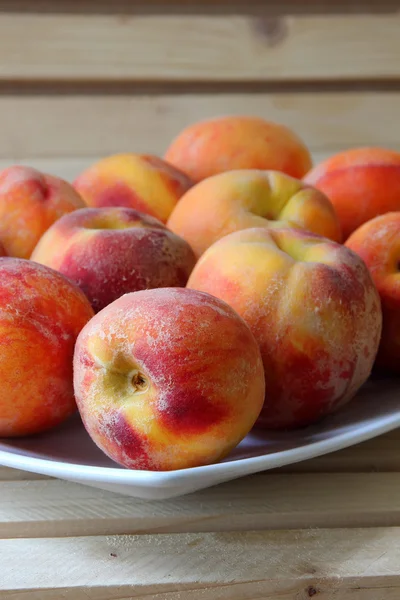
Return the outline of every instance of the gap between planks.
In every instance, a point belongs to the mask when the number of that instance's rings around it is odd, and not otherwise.
[[[398,600],[400,593],[400,530],[396,528],[378,528],[374,529],[285,531],[159,535],[147,536],[117,536],[52,539],[16,539],[0,541],[0,555],[2,559],[0,586],[1,599],[14,600],[35,599],[46,600],[108,600],[125,598],[171,600],[186,598],[193,600],[270,600],[278,598],[282,600],[307,599],[315,595],[322,600],[329,600],[334,596],[344,600]]]
[[[0,483],[0,537],[5,538],[85,535],[89,536],[113,533],[162,533],[274,529],[293,529],[305,527],[322,527],[326,528],[400,526],[400,473],[344,474],[269,474],[265,473],[244,478],[174,499],[159,501],[142,500],[84,486],[56,480],[7,481]]]
[[[0,0],[0,12],[34,12],[70,14],[88,13],[129,15],[146,14],[209,14],[261,14],[272,17],[287,14],[297,15],[318,14],[395,14],[399,12],[399,6],[397,0],[382,0],[378,3],[373,0],[365,0],[361,3],[357,0],[337,0],[333,3],[329,0],[309,0],[305,3],[300,3],[296,0],[282,0],[278,3],[265,3],[265,0],[214,0],[145,0],[115,0],[111,3],[107,0],[80,0],[76,2],[69,0],[44,0]]]

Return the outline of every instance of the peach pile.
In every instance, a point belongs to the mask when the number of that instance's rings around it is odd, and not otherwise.
[[[115,206],[132,208],[157,218],[165,223],[179,199],[192,185],[190,178],[182,172],[156,156],[133,154],[122,154],[108,157],[91,166],[74,181],[74,186],[89,207],[104,207]]]
[[[79,335],[74,360],[74,379],[76,398],[84,424],[95,443],[111,458],[130,469],[169,470],[208,464],[223,458],[249,431],[258,417],[264,401],[264,376],[259,348],[247,325],[227,304],[207,294],[185,289],[163,288],[128,294],[111,304],[92,319]]]
[[[131,208],[89,208],[78,210],[58,220],[43,236],[31,256],[32,260],[58,270],[79,286],[89,299],[96,313],[124,294],[145,289],[163,287],[184,287],[195,262],[194,253],[188,244],[169,230],[159,221],[147,215],[142,214],[132,209]]]
[[[230,116],[203,121],[192,125],[183,130],[171,144],[164,155],[166,160],[189,175],[196,183],[215,174],[238,169],[276,170],[300,179],[311,167],[311,159],[309,151],[296,134],[282,125],[254,117]]]
[[[270,230],[262,227],[232,233],[217,242],[206,251],[198,262],[188,282],[188,287],[207,292],[225,301],[237,311],[249,325],[261,348],[266,380],[266,398],[258,424],[270,428],[283,428],[304,426],[313,422],[350,400],[370,375],[378,347],[381,330],[381,309],[378,293],[366,266],[355,254],[343,246],[314,234],[290,228]]]
[[[285,174],[273,171],[237,170],[210,177],[195,186],[185,194],[173,212],[168,222],[168,227],[183,238],[191,245],[197,256],[201,255],[210,245],[220,238],[232,232],[247,228],[264,226],[273,227],[288,223],[293,227],[306,229],[337,241],[341,241],[340,226],[335,212],[330,202],[323,193]]]
[[[16,258],[0,258],[0,436],[18,436],[41,432],[59,424],[76,410],[72,378],[72,363],[75,341],[80,331],[93,315],[89,302],[79,289],[56,271],[30,261]]]
[[[9,257],[29,258],[35,246],[45,231],[60,217],[86,205],[71,185],[59,178],[43,174],[36,170],[26,167],[16,166],[3,170],[0,174],[0,241]]]
[[[26,167],[14,166],[0,173],[0,436],[14,436],[38,433],[62,423],[77,407],[91,439],[112,459],[126,468],[164,471],[208,465],[225,457],[255,426],[259,435],[312,425],[350,402],[375,368],[400,373],[400,153],[375,147],[346,150],[313,167],[309,150],[295,133],[284,126],[255,117],[231,116],[193,123],[172,140],[163,157],[131,152],[105,157],[77,176],[73,184]]]

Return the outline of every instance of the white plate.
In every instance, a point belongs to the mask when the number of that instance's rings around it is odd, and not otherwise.
[[[0,464],[11,467],[39,473],[142,498],[155,499],[165,499],[185,494],[249,474],[301,461],[347,447],[394,429],[400,426],[400,380],[383,379],[368,382],[353,401],[348,406],[315,426],[291,432],[253,432],[223,461],[217,464],[171,472],[157,472],[129,470],[120,467],[103,454],[89,437],[77,415],[62,427],[40,436],[0,441]]]

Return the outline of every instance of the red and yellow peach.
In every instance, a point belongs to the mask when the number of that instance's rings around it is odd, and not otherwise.
[[[362,224],[379,215],[387,212],[400,210],[400,153],[382,148],[368,147],[348,150],[335,155],[318,165],[305,176],[304,181],[314,186],[326,194],[333,204],[337,212],[345,239]]]
[[[42,432],[61,423],[76,410],[73,389],[72,361],[75,342],[78,334],[82,328],[93,315],[89,302],[80,290],[59,273],[27,260],[12,258],[0,258],[0,437],[20,436]]]
[[[86,205],[71,185],[59,178],[41,173],[34,169],[22,166],[14,166],[0,172],[0,240],[9,256],[24,258],[29,258],[34,247],[45,231],[61,216]]]
[[[379,368],[392,371],[400,374],[400,212],[392,212],[375,218],[359,227],[347,240],[346,245],[359,255],[367,265],[380,295],[382,305],[383,321],[382,334],[376,364]]]
[[[300,179],[312,166],[310,154],[303,142],[289,129],[285,126],[256,117],[228,116],[198,122],[184,129],[171,144],[164,155],[166,160],[189,175],[193,181],[198,182],[208,177],[227,171],[243,169],[277,170]]]
[[[284,224],[309,230],[337,241],[341,240],[340,228],[336,214],[331,204],[324,194],[296,179],[275,171],[239,170],[220,174],[202,181],[184,195],[168,220],[168,227],[188,242],[198,257],[219,238],[238,230],[263,226],[268,227],[279,227]]]
[[[32,260],[58,270],[78,285],[87,296],[96,312],[126,293],[146,289],[161,287],[184,287],[195,262],[195,256],[189,245],[182,239],[170,231],[157,219],[128,208],[111,207],[98,209],[92,208],[81,209],[61,218],[45,233],[32,254]]]
[[[348,402],[370,375],[378,347],[381,331],[381,310],[378,292],[363,261],[348,248],[312,233],[288,228],[276,229],[257,228],[235,232],[218,241],[203,254],[189,278],[188,287],[210,293],[230,304],[247,322],[260,346],[265,370],[266,386],[265,403],[257,425],[267,428],[290,428],[309,425]]]
[[[153,155],[132,154],[113,155],[101,160],[84,171],[74,182],[74,186],[84,199],[88,206],[97,208],[114,206],[132,208],[157,218],[165,223],[179,199],[193,184],[189,177],[163,160]]]
[[[210,464],[224,457],[249,431],[259,415],[264,399],[264,376],[259,348],[247,325],[227,304],[209,295],[183,288],[164,288],[128,294],[111,304],[95,316],[78,337],[74,359],[74,385],[77,402],[85,427],[96,444],[115,461],[129,468],[164,471]]]

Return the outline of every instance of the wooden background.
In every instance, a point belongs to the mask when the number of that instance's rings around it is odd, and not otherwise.
[[[271,0],[206,0],[200,1],[106,0],[0,0],[0,167],[11,162],[28,163],[70,178],[95,159],[106,154],[124,151],[163,153],[171,139],[186,125],[198,119],[229,113],[253,114],[281,122],[295,129],[311,149],[316,160],[344,148],[374,144],[400,149],[400,3],[383,0],[371,2],[298,0],[275,2]]]
[[[71,179],[98,157],[119,151],[162,152],[182,127],[198,119],[229,113],[255,114],[292,126],[310,147],[316,160],[347,147],[374,144],[400,149],[400,2],[237,0],[158,1],[98,0],[0,0],[0,167],[19,161]],[[264,600],[400,600],[400,430],[347,450],[272,473],[265,473],[168,502],[147,502],[0,467],[0,597],[9,600],[129,600]]]

